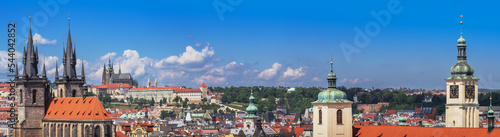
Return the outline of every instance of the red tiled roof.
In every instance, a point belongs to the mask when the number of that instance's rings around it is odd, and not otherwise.
[[[91,86],[94,88],[108,89],[112,89],[127,88],[132,88],[132,86],[126,83],[111,83],[109,84],[105,84],[97,86]]]
[[[493,130],[493,132],[487,134],[487,128],[461,128],[429,127],[425,127],[403,126],[357,126],[355,125],[353,129],[354,132],[354,136],[359,137],[371,137],[375,136],[384,137],[404,137],[402,136],[411,137],[429,137],[438,136],[459,137],[499,137],[500,135],[500,130]]]
[[[388,110],[387,113],[390,114],[396,114],[396,110]]]
[[[181,89],[179,90],[174,90],[174,93],[187,92],[201,92],[201,90],[199,89]]]
[[[137,87],[139,88],[134,88],[130,89],[130,91],[134,91],[147,90],[174,90],[185,89],[182,87],[149,87],[151,88],[143,87]]]
[[[207,87],[203,81],[202,84],[200,87]]]
[[[87,97],[82,102],[82,97],[71,97],[69,98],[58,98],[50,99],[47,107],[47,111],[44,119],[110,119],[110,117],[100,102],[97,97]]]

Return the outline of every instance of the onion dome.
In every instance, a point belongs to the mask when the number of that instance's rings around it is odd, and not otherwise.
[[[259,117],[255,114],[258,112],[258,108],[254,105],[254,100],[255,98],[253,96],[253,89],[251,92],[251,96],[249,98],[250,101],[248,107],[246,108],[247,114],[245,117],[246,118],[256,118]]]
[[[452,76],[446,79],[478,79],[473,76],[474,72],[474,68],[467,64],[466,47],[466,41],[463,37],[463,33],[461,33],[461,35],[459,39],[457,41],[457,47],[458,51],[457,62],[454,66],[452,66],[450,70]],[[461,27],[463,22],[461,20]]]
[[[347,99],[346,93],[340,90],[336,89],[336,75],[337,74],[333,73],[333,62],[329,62],[331,63],[331,71],[328,75],[327,79],[328,83],[328,87],[326,90],[322,91],[318,94],[318,100],[312,103],[331,103],[348,102],[352,102],[348,100]]]

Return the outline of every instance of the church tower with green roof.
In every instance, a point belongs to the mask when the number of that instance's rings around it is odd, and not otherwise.
[[[345,137],[352,136],[352,106],[353,102],[347,99],[346,93],[336,88],[336,82],[337,78],[335,73],[333,73],[333,62],[334,61],[330,62],[331,66],[331,71],[327,77],[328,84],[328,88],[322,91],[318,95],[318,100],[312,102],[313,106],[313,132],[314,136],[329,137]]]
[[[450,68],[451,73],[450,77],[445,79],[446,81],[446,95],[447,99],[446,106],[446,127],[462,127],[479,128],[479,117],[478,88],[478,83],[479,79],[473,76],[474,70],[467,62],[466,49],[466,41],[463,37],[463,34],[461,33],[460,37],[457,41],[457,63]],[[462,26],[463,21],[460,21],[460,25]]]
[[[253,89],[249,98],[249,104],[247,108],[246,109],[247,113],[245,117],[242,118],[244,118],[244,122],[245,128],[255,128],[255,120],[259,118],[257,115],[258,109],[254,104],[254,100],[255,98],[253,96]]]

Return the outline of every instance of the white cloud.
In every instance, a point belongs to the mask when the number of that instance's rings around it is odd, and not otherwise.
[[[9,70],[8,64],[12,63],[11,62],[8,60],[11,58],[8,51],[0,51],[0,72],[5,73],[10,73]],[[13,63],[16,64],[22,65],[22,54],[16,51],[15,53],[14,51],[15,56],[14,58],[16,59]],[[18,66],[19,69],[23,68],[19,66]],[[14,66],[13,68],[15,69]],[[17,63],[18,62],[20,63]]]
[[[315,82],[320,82],[321,80],[317,77],[315,77],[311,80]]]
[[[111,53],[107,53],[106,55],[100,57],[99,59],[102,61],[106,60],[106,61],[110,59],[115,57],[117,53],[113,52],[109,52]]]
[[[274,63],[272,66],[272,68],[267,69],[261,72],[257,77],[263,79],[268,80],[274,77],[281,68],[282,65],[279,63]]]
[[[306,67],[300,67],[296,69],[293,69],[291,68],[289,66],[285,72],[283,72],[283,79],[287,79],[294,80],[298,78],[300,78],[306,75],[305,71],[304,73]]]
[[[187,46],[185,52],[178,56],[171,56],[164,59],[163,59],[161,63],[179,64],[182,65],[194,63],[201,63],[208,60],[212,57],[215,53],[212,47],[208,46],[207,46],[200,51],[195,50],[193,47],[189,46]]]
[[[40,34],[36,33],[33,36],[33,42],[37,44],[44,45],[52,45],[57,43],[57,40],[53,39],[54,40],[50,40],[46,38],[43,38]]]
[[[192,82],[197,83],[201,85],[202,82],[205,82],[207,84],[218,84],[218,85],[222,84],[226,84],[226,78],[224,77],[219,77],[211,75],[203,75],[199,77],[195,77]]]
[[[241,74],[244,64],[245,63],[238,63],[234,61],[233,61],[228,64],[224,66],[220,67],[213,68],[208,71],[209,74],[222,75],[228,75],[228,76]]]

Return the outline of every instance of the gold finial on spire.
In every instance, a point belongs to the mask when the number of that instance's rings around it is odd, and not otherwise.
[[[68,20],[70,20],[70,14],[68,14]]]
[[[460,15],[461,19],[460,23],[461,25],[461,34],[462,36],[463,28],[462,29],[463,20],[462,22],[463,15]]]
[[[330,61],[331,67],[331,72],[333,72],[333,57],[331,57],[331,63]]]

